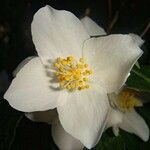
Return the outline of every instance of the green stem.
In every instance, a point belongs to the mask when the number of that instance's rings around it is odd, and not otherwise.
[[[141,73],[133,69],[132,72],[136,74],[136,75],[140,77],[149,83],[150,83],[150,78],[149,78]]]

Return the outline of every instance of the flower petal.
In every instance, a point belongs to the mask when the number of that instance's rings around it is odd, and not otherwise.
[[[32,36],[35,47],[39,55],[44,63],[49,59],[56,58],[60,56],[67,56],[74,55],[77,57],[81,57],[82,55],[82,47],[85,40],[89,38],[89,36],[81,22],[78,18],[77,18],[71,13],[67,11],[62,10],[60,11],[53,8],[49,6],[46,6],[42,8],[38,10],[38,11],[34,16],[31,28],[32,30]]]
[[[84,52],[83,54],[87,61],[91,66],[94,71],[95,75],[95,81],[100,83],[101,85],[102,86],[106,88],[108,93],[114,92],[119,90],[125,82],[131,69],[137,60],[142,54],[141,50],[130,35],[123,35],[120,34],[116,35],[111,35],[103,37],[95,38],[90,39],[85,42],[84,47]]]
[[[149,129],[146,123],[142,117],[134,110],[133,111],[125,113],[124,118],[123,116],[123,121],[120,125],[119,123],[120,128],[128,132],[133,133],[140,137],[143,141],[148,141],[149,137]]]
[[[84,147],[82,143],[78,140],[73,137],[64,130],[62,126],[58,120],[57,118],[53,123],[52,126],[52,134],[53,140],[54,140],[56,145],[58,146],[60,150],[82,150]]]
[[[54,110],[43,111],[39,111],[30,113],[25,113],[25,116],[29,119],[36,122],[45,122],[49,124],[51,124],[53,121],[57,116],[57,114],[56,109],[52,109]]]
[[[13,77],[16,77],[17,74],[24,66],[25,65],[32,59],[36,57],[37,56],[32,56],[28,57],[21,62],[13,72]]]
[[[106,35],[106,33],[103,28],[102,28],[90,18],[87,16],[83,18],[82,17],[81,21],[89,34],[91,36]]]
[[[134,42],[139,46],[142,46],[144,44],[144,40],[139,36],[133,33],[128,34],[133,38]]]
[[[6,92],[4,96],[5,99],[8,100],[8,101],[12,107],[21,111],[27,112],[40,111],[52,109],[56,107],[58,97],[60,92],[55,91],[49,87],[50,85],[50,81],[49,83],[50,78],[47,75],[44,67],[39,58],[40,57],[36,57],[31,60],[18,72],[16,77],[12,82],[9,88]]]
[[[115,136],[119,136],[119,129],[118,125],[114,125],[112,128],[112,130]]]
[[[89,89],[81,91],[77,91],[73,93],[68,94],[67,100],[65,104],[57,107],[58,112],[60,121],[64,129],[70,134],[74,137],[80,140],[83,144],[85,146],[90,149],[92,147],[97,143],[104,129],[107,115],[108,114],[109,104],[108,99],[106,93],[102,88],[97,85],[92,85]]]
[[[111,108],[110,111],[110,112],[107,119],[106,129],[110,127],[116,126],[117,125],[122,122],[123,117],[123,113],[122,113],[119,111],[115,109]]]

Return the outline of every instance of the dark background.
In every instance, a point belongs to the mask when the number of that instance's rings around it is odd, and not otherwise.
[[[73,0],[75,1],[67,0],[0,0],[0,71],[5,70],[8,75],[8,80],[11,81],[12,77],[12,72],[23,59],[29,56],[36,55],[35,49],[31,39],[30,27],[34,13],[40,8],[48,4],[57,9],[64,9],[73,12],[76,16],[80,18],[84,16],[86,8],[90,8],[90,17],[105,29],[109,33],[135,33],[142,36],[142,38],[146,41],[142,48],[144,50],[144,54],[140,60],[140,64],[146,65],[150,65],[150,55],[149,48],[150,50],[149,37],[149,30],[143,36],[143,33],[147,26],[150,21],[150,1],[148,0]],[[11,150],[22,150],[24,149],[29,150],[44,150],[56,148],[54,144],[52,144],[52,140],[50,136],[50,127],[43,123],[34,123],[23,117],[16,131],[16,136],[13,143],[11,143]],[[110,27],[112,23],[116,18],[116,21],[112,28]],[[10,112],[15,110],[8,108]],[[3,104],[6,106],[8,107],[8,104]],[[18,114],[19,112],[14,112]],[[5,150],[5,148],[1,149]]]

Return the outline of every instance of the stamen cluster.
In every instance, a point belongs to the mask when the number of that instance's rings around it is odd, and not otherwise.
[[[57,58],[55,64],[54,62],[55,71],[56,69],[55,73],[57,77],[57,79],[59,83],[60,88],[65,88],[71,91],[74,90],[81,90],[89,88],[89,84],[86,83],[89,81],[89,75],[93,74],[92,73],[92,71],[88,69],[88,64],[86,64],[84,59],[82,58],[81,57],[77,63],[76,59],[72,56],[70,56],[66,58]]]
[[[138,100],[135,96],[135,93],[132,92],[128,90],[124,90],[119,94],[117,102],[118,103],[118,107],[123,111],[127,111],[133,109],[135,107],[141,106],[142,104],[139,99]]]

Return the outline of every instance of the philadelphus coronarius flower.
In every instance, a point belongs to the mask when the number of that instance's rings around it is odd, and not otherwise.
[[[142,106],[142,102],[138,99],[133,91],[128,89],[124,89],[118,94],[114,94],[116,93],[109,94],[110,102],[112,106],[111,112],[108,118],[108,120],[106,128],[113,126],[113,131],[116,136],[119,135],[119,128],[120,128],[130,133],[133,133],[140,137],[143,141],[148,141],[149,137],[149,129],[146,123],[143,119],[134,109],[134,107],[140,107]]]
[[[132,67],[139,57],[141,56],[142,52],[138,45],[134,40],[132,36],[119,34],[95,38],[90,38],[90,34],[84,24],[71,13],[63,10],[56,10],[49,6],[45,6],[39,10],[34,16],[31,27],[33,40],[38,56],[29,60],[19,71],[4,96],[4,97],[10,104],[14,108],[25,112],[44,111],[57,108],[58,115],[61,126],[55,127],[56,129],[53,133],[55,137],[55,132],[63,131],[64,137],[70,136],[81,142],[86,147],[90,149],[97,143],[105,127],[110,107],[107,94],[112,93],[119,90],[125,82]],[[58,142],[55,140],[60,149],[62,149]]]

